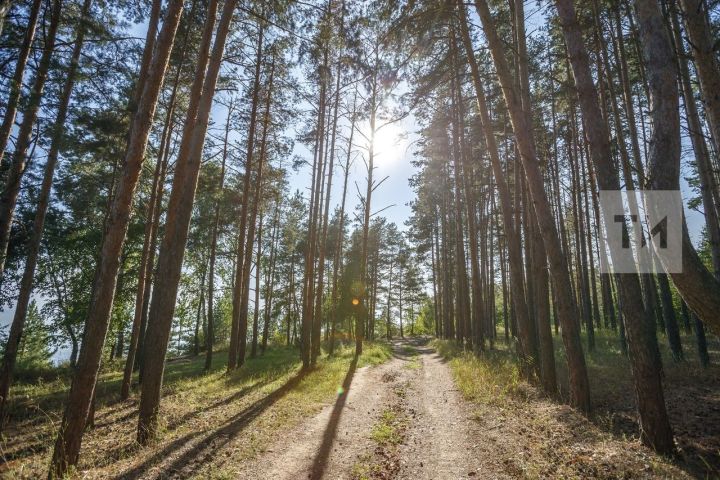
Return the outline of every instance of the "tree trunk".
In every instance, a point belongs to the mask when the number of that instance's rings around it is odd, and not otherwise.
[[[328,165],[327,182],[325,197],[324,213],[321,222],[321,229],[319,241],[318,256],[318,270],[317,275],[318,279],[315,303],[315,309],[312,335],[311,364],[314,365],[320,353],[320,346],[321,326],[325,273],[325,247],[327,243],[327,235],[329,214],[335,156],[335,150],[337,131],[338,113],[340,98],[341,66],[338,64],[336,76],[335,92],[333,106],[333,116],[331,130],[331,137],[329,149],[326,155],[329,153]]]
[[[263,216],[262,211],[259,216],[258,224],[257,245],[255,267],[255,287],[254,310],[253,316],[252,339],[250,358],[255,358],[257,355],[258,342],[259,326],[259,312],[260,290],[261,260],[262,244]]]
[[[245,250],[248,210],[250,198],[251,178],[256,126],[257,126],[257,112],[259,104],[260,86],[260,77],[262,61],[264,34],[264,25],[260,22],[256,50],[255,67],[251,108],[248,132],[247,149],[243,187],[242,201],[238,231],[237,254],[232,301],[232,318],[227,370],[231,371],[237,367],[240,336],[240,318],[242,290],[243,266],[245,255]]]
[[[43,3],[42,0],[33,0],[29,11],[28,22],[15,65],[13,76],[10,80],[7,86],[8,90],[8,98],[5,104],[5,111],[2,124],[0,126],[0,164],[2,162],[15,121],[18,105],[22,91],[22,83],[28,59],[32,48],[41,7]],[[0,32],[1,32],[4,19],[10,4],[10,0],[4,0],[0,5]],[[4,257],[2,263],[4,266]]]
[[[122,175],[112,202],[103,238],[99,263],[96,272],[92,298],[85,326],[84,339],[54,451],[48,478],[63,478],[69,467],[77,464],[82,437],[98,373],[103,346],[108,327],[117,278],[120,256],[129,222],[133,196],[141,170],[156,104],[163,81],[183,6],[181,0],[171,0],[167,8],[162,29],[157,40],[138,110],[134,116],[126,154],[122,166]]]
[[[138,357],[138,352],[142,352],[142,343],[146,324],[152,273],[154,264],[154,254],[159,226],[163,187],[170,151],[170,143],[174,127],[173,114],[175,110],[177,94],[184,62],[187,52],[187,45],[190,31],[189,26],[185,32],[182,48],[182,55],[176,73],[167,111],[153,178],[151,193],[148,203],[148,207],[140,265],[138,273],[138,282],[130,343],[122,380],[120,396],[121,400],[126,400],[129,396],[132,374],[139,362]],[[150,32],[156,32],[160,6],[158,2],[154,2],[151,13],[149,37],[154,41],[154,35]],[[194,13],[196,2],[192,3],[190,17]]]
[[[13,219],[22,180],[29,160],[28,151],[32,142],[32,134],[38,115],[45,85],[54,51],[56,36],[59,24],[62,5],[62,0],[53,0],[49,26],[46,35],[41,56],[31,90],[28,95],[26,107],[23,112],[22,119],[18,132],[15,147],[6,176],[5,184],[0,199],[0,281],[2,278],[10,237]],[[9,110],[12,117],[10,121],[10,128],[12,128],[15,114]],[[3,149],[7,144],[7,140],[0,139]],[[15,98],[15,106],[7,105],[10,109],[18,107]],[[11,97],[12,91],[14,85],[11,85]]]
[[[356,93],[353,103],[353,110],[351,116],[351,126],[347,149],[347,154],[344,169],[344,176],[343,189],[338,224],[338,234],[335,246],[335,253],[333,261],[333,272],[331,300],[331,332],[329,346],[329,355],[333,355],[335,340],[335,333],[337,322],[338,284],[338,280],[342,259],[342,253],[344,241],[345,209],[349,171],[351,160],[354,132],[355,134],[356,109],[357,95]]]
[[[471,315],[470,296],[466,263],[463,221],[463,206],[462,202],[464,173],[461,167],[461,156],[459,116],[457,111],[459,103],[456,96],[458,78],[456,65],[453,65],[455,72],[451,79],[451,105],[452,147],[454,189],[455,239],[456,269],[455,268],[457,292],[456,299],[458,307],[458,330],[460,343],[464,343],[472,349]],[[457,64],[456,39],[453,31],[450,40],[450,49],[453,63]],[[471,217],[475,215],[470,206]]]
[[[695,63],[702,93],[702,101],[712,132],[716,151],[720,151],[720,66],[717,58],[716,43],[717,39],[713,37],[708,21],[707,3],[703,0],[680,0],[685,18],[685,24]]]
[[[212,229],[210,250],[208,286],[207,328],[206,337],[206,354],[204,371],[209,372],[212,366],[213,349],[214,339],[214,326],[215,322],[214,309],[215,275],[215,270],[220,214],[220,200],[215,202],[213,226]],[[229,152],[229,139],[231,119],[234,108],[233,104],[228,105],[228,113],[225,125],[225,129],[223,142],[222,159],[219,185],[217,193],[221,194],[223,192],[226,173],[226,164]]]
[[[265,283],[265,296],[262,339],[260,347],[261,353],[264,353],[267,347],[269,332],[269,325],[271,320],[272,310],[272,304],[274,297],[274,288],[276,272],[277,250],[280,239],[279,230],[280,206],[281,202],[279,193],[275,201],[275,210],[273,215],[271,241],[271,249],[269,257],[269,263]]]
[[[270,122],[274,69],[274,59],[271,64],[266,99],[265,110],[259,155],[257,165],[257,173],[254,186],[252,210],[248,222],[248,227],[245,250],[245,255],[243,261],[242,291],[239,315],[238,366],[244,365],[247,343],[247,332],[249,305],[250,275],[255,239],[255,232],[258,214],[262,200],[261,195],[261,188],[263,180],[263,168],[266,162],[266,151],[268,132]]]
[[[635,0],[635,7],[638,20],[650,87],[653,128],[650,144],[650,154],[651,190],[679,190],[680,162],[680,135],[679,102],[677,83],[677,66],[659,7],[653,0]],[[690,239],[686,224],[683,219],[682,236],[682,273],[670,273],[673,281],[684,300],[702,321],[716,330],[720,330],[720,318],[717,314],[720,309],[720,283],[706,268],[699,257]],[[652,210],[655,205],[645,205]],[[661,254],[661,262],[665,260]]]
[[[717,191],[717,183],[713,172],[711,159],[693,93],[688,64],[680,29],[675,3],[671,1],[671,19],[673,36],[678,59],[684,107],[687,115],[687,121],[696,161],[696,167],[699,175],[701,192],[714,272],[716,277],[720,276],[720,221],[718,217],[718,203],[714,195]]]
[[[532,367],[536,360],[532,356],[533,334],[525,294],[522,258],[522,248],[519,235],[515,228],[516,223],[512,213],[513,205],[499,155],[492,124],[489,114],[480,72],[474,54],[469,34],[465,7],[458,1],[460,16],[459,22],[464,46],[471,70],[480,116],[480,121],[492,167],[499,196],[509,260],[510,280],[513,306],[519,329],[519,353],[521,369],[527,379],[532,377]]]
[[[504,54],[502,45],[485,0],[476,0],[475,5],[485,33],[496,69],[515,134],[515,138],[523,165],[525,174],[539,224],[543,225],[542,234],[556,291],[559,318],[562,325],[562,332],[568,363],[571,404],[585,413],[590,411],[590,395],[587,371],[576,318],[578,313],[577,305],[571,294],[571,284],[566,256],[564,255],[552,212],[544,188],[543,181],[537,158],[531,129],[518,98]]]
[[[85,26],[89,12],[91,0],[84,0],[78,25],[76,38],[65,79],[55,120],[50,133],[51,137],[51,142],[46,163],[28,248],[28,252],[20,285],[20,290],[3,357],[2,366],[0,370],[0,431],[2,430],[5,414],[5,408],[12,380],[12,375],[17,356],[17,351],[23,332],[33,288],[33,279],[40,250],[45,221],[49,203],[55,169],[57,164],[69,104],[74,86],[80,56],[84,42]],[[0,267],[0,278],[2,275],[2,267]]]
[[[199,50],[198,61],[190,97],[191,101],[188,110],[173,180],[173,186],[168,205],[168,214],[159,255],[154,290],[151,303],[143,354],[143,377],[139,411],[138,442],[144,444],[155,435],[165,360],[188,232],[208,123],[226,40],[237,0],[229,0],[224,4],[209,61],[208,55],[218,2],[212,0],[208,7],[206,22]]]
[[[654,333],[642,303],[637,300],[641,297],[640,281],[637,274],[615,274],[626,329],[640,417],[642,441],[662,454],[673,450],[673,436],[666,411],[663,392],[661,366],[652,340]],[[612,161],[607,127],[601,116],[596,89],[591,76],[588,57],[573,5],[570,0],[555,0],[561,21],[583,116],[586,135],[590,145],[590,150],[600,188],[604,190],[620,190],[619,176]],[[617,252],[611,249],[614,264],[618,264]],[[617,197],[617,207],[621,200]]]

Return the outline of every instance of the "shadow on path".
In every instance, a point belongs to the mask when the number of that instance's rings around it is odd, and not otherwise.
[[[346,403],[353,377],[357,367],[358,357],[354,356],[342,385],[342,390],[339,394],[334,406],[327,426],[323,435],[323,441],[313,462],[311,473],[309,478],[314,480],[321,479],[327,466],[327,463],[333,443],[337,435],[337,431],[342,413],[342,411]]]
[[[176,450],[187,446],[186,450],[170,464],[163,468],[156,478],[166,478],[170,477],[189,478],[222,447],[228,443],[254,419],[296,387],[305,376],[307,372],[301,371],[283,385],[266,396],[258,400],[231,418],[220,428],[210,433],[203,439],[191,446],[186,445],[191,441],[205,432],[192,432],[172,442],[141,464],[116,477],[115,480],[124,480],[135,479],[146,473],[163,459],[171,455]]]

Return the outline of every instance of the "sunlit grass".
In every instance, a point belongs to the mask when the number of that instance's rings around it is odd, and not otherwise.
[[[470,400],[483,403],[498,405],[506,403],[507,397],[521,399],[524,391],[521,387],[521,382],[516,360],[505,351],[501,350],[488,351],[479,356],[467,351],[464,351],[453,342],[445,340],[436,340],[433,345],[437,349],[438,353],[449,361],[457,386],[465,397]]]
[[[236,436],[228,455],[218,455],[202,470],[212,473],[212,478],[236,478],[241,462],[263,452],[283,431],[287,431],[332,402],[353,364],[354,347],[339,347],[333,356],[321,355],[315,367],[303,372],[298,348],[274,347],[255,358],[249,358],[242,367],[230,374],[226,373],[226,352],[219,352],[215,358],[212,371],[204,374],[204,357],[176,359],[167,363],[158,436],[149,449],[138,449],[134,441],[137,416],[138,392],[134,391],[128,402],[118,402],[120,372],[105,372],[101,378],[96,419],[97,427],[85,435],[79,470],[92,477],[111,477],[136,468],[170,443],[187,438],[200,438],[214,435],[219,429],[233,427],[233,421],[269,398],[274,398],[244,425],[237,425],[245,433]],[[12,478],[36,478],[45,474],[48,453],[51,448],[69,381],[66,377],[53,382],[39,382],[20,386],[24,396],[14,406],[15,416],[2,450],[12,461],[9,467]],[[387,343],[365,343],[363,355],[357,360],[356,367],[376,365],[392,357],[390,347]]]

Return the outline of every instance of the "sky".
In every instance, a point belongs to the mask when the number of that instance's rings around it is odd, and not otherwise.
[[[402,120],[380,130],[376,142],[375,172],[374,176],[377,181],[387,178],[373,193],[371,209],[373,213],[383,210],[380,215],[395,223],[400,230],[406,230],[405,221],[412,215],[409,203],[416,197],[407,180],[417,171],[411,164],[419,126],[411,113]],[[366,141],[360,136],[356,134],[355,145],[355,158],[349,178],[346,211],[352,214],[359,202],[358,189],[364,194],[365,190],[366,174],[365,165],[358,155],[365,154]],[[537,7],[535,2],[526,2],[527,28],[529,38],[539,34],[539,27],[545,23],[544,9]],[[306,196],[310,186],[311,169],[307,166],[296,172],[290,172],[289,185],[290,193],[300,189]],[[697,242],[705,219],[701,213],[685,209],[691,238]],[[331,196],[331,208],[340,203],[342,186],[342,170],[336,167]],[[690,188],[684,178],[689,172],[689,167],[685,164],[681,181],[681,188],[685,202],[690,196]],[[303,145],[296,141],[294,154],[312,159],[312,153]],[[146,24],[137,24],[131,28],[130,33],[140,39],[144,39]],[[11,320],[14,308],[0,312],[0,325],[8,325]],[[216,106],[213,110],[213,117],[218,122],[224,121],[224,112]],[[692,149],[688,137],[684,134],[683,149],[686,155],[692,155]],[[366,120],[358,126],[366,133],[370,130]],[[288,126],[288,136],[295,137],[294,126]]]

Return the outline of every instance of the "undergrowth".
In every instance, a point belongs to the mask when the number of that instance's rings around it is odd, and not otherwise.
[[[104,372],[98,385],[97,427],[85,434],[79,472],[88,477],[140,476],[149,469],[158,467],[156,455],[172,444],[187,461],[186,465],[168,467],[190,477],[212,473],[213,478],[237,478],[241,462],[262,452],[283,432],[292,428],[331,400],[353,368],[380,364],[391,357],[390,345],[379,343],[365,343],[363,355],[354,361],[354,346],[339,347],[333,356],[321,355],[315,367],[303,372],[297,348],[274,347],[254,358],[249,358],[241,368],[229,374],[225,373],[227,352],[219,352],[214,359],[212,372],[203,373],[204,357],[185,358],[168,361],[160,413],[161,423],[158,437],[149,447],[139,448],[135,442],[138,393],[134,393],[126,403],[118,400],[120,372]],[[19,386],[14,397],[14,419],[5,431],[7,435],[1,445],[5,463],[0,469],[0,477],[8,474],[12,478],[36,478],[44,476],[47,463],[69,382],[68,378],[60,377],[52,382],[40,381]],[[227,431],[237,431],[225,455],[196,445],[197,439],[210,445],[225,437]]]
[[[457,386],[465,397],[472,401],[495,405],[505,405],[508,399],[523,400],[528,390],[522,385],[517,364],[514,358],[506,352],[499,350],[484,352],[482,356],[478,356],[469,351],[465,351],[452,341],[442,340],[435,340],[433,345],[440,355],[449,361]]]

